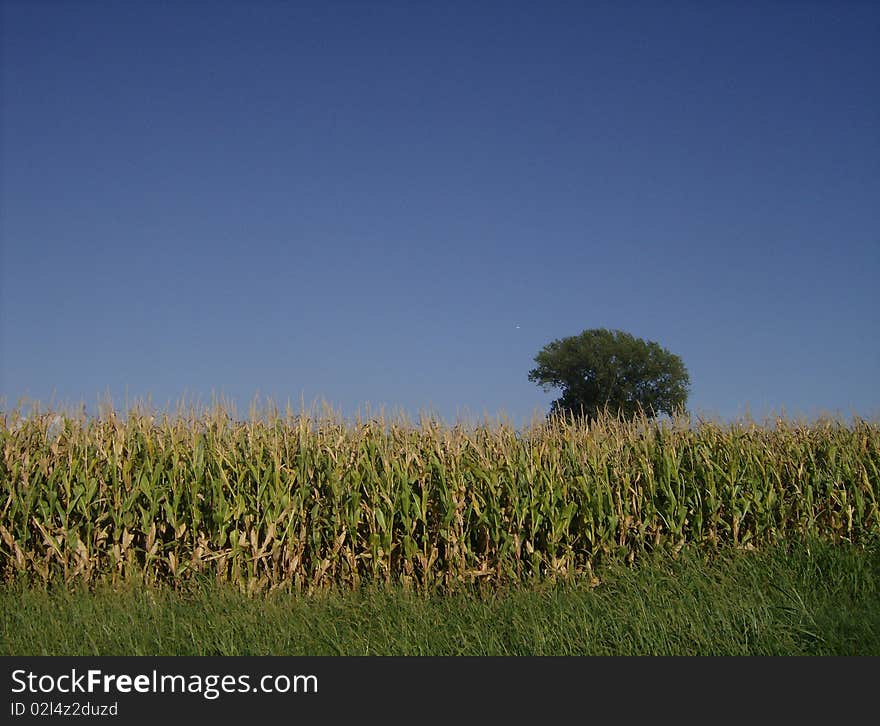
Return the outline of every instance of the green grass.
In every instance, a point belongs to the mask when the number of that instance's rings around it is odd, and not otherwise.
[[[599,573],[602,582],[593,588],[581,581],[531,587],[492,588],[427,595],[395,589],[348,591],[310,596],[276,593],[250,597],[231,587],[203,583],[180,589],[97,586],[93,591],[10,584],[0,591],[0,655],[376,655],[570,655],[651,654],[880,655],[880,543],[860,547],[816,541],[810,545],[789,541],[758,551],[726,550],[710,558],[696,548],[686,547],[676,559],[667,553],[643,560],[638,566],[610,565]]]

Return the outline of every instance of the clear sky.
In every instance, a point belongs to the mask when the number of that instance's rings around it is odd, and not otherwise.
[[[154,405],[223,393],[245,409],[255,393],[284,402],[323,399],[349,413],[368,402],[414,413],[429,408],[443,416],[505,412],[516,420],[546,409],[554,397],[526,379],[535,354],[548,341],[596,327],[617,328],[659,343],[682,357],[692,376],[691,409],[724,417],[773,411],[875,415],[880,411],[880,84],[880,5],[875,2],[428,2],[2,1],[2,148],[0,187],[0,393],[10,406],[21,398],[92,404],[108,390],[116,400],[150,396]]]

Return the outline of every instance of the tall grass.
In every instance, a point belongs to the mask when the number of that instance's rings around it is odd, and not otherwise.
[[[0,418],[0,573],[7,579],[90,583],[138,580],[158,584],[181,584],[198,574],[251,591],[290,586],[303,591],[380,582],[429,589],[476,581],[493,585],[590,574],[605,557],[634,559],[656,549],[678,550],[686,543],[712,551],[726,545],[749,548],[795,536],[861,544],[880,533],[880,425],[863,420],[802,423],[780,419],[771,424],[695,422],[687,418],[660,422],[605,419],[590,425],[558,418],[518,430],[505,422],[448,426],[426,416],[416,426],[403,420],[346,421],[337,416],[269,412],[242,423],[220,406],[210,410],[161,414],[135,410],[124,417],[108,409],[95,418],[52,412],[24,416],[16,409]]]
[[[278,591],[253,598],[233,588],[195,580],[184,587],[97,586],[93,588],[0,587],[0,655],[236,655],[472,655],[880,655],[880,547],[812,542],[784,542],[754,551],[728,549],[710,557],[689,546],[676,556],[654,552],[633,566],[607,562],[599,587],[580,580],[538,587],[460,588],[452,593],[422,594],[384,587],[293,596]]]

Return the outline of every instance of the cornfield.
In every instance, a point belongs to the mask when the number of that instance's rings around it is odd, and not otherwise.
[[[337,416],[271,412],[240,422],[220,406],[209,410],[162,414],[104,411],[98,417],[38,412],[26,417],[15,411],[0,414],[0,577],[40,582],[116,582],[133,578],[152,584],[181,584],[194,577],[207,577],[251,591],[285,587],[306,591],[390,582],[424,590],[478,581],[495,585],[580,575],[589,576],[606,555],[634,559],[659,548],[676,550],[689,543],[713,551],[723,546],[754,548],[788,536],[863,543],[880,533],[880,425],[863,420],[801,423],[780,419],[768,424],[697,422],[687,419],[626,422],[609,418],[591,424],[556,418],[520,430],[503,422],[449,426],[424,416],[418,424],[381,418],[348,422]]]

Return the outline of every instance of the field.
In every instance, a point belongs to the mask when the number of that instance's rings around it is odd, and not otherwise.
[[[521,431],[500,421],[447,426],[434,419],[346,421],[338,417],[262,411],[241,422],[223,408],[167,414],[103,411],[98,417],[11,411],[2,416],[0,559],[3,600],[28,603],[28,622],[12,607],[3,607],[5,652],[198,651],[203,652],[277,652],[281,645],[250,634],[221,643],[180,635],[208,611],[221,620],[224,606],[257,628],[278,618],[293,628],[289,643],[309,643],[314,652],[607,652],[612,632],[621,652],[689,652],[687,643],[701,652],[879,652],[877,537],[880,533],[880,425],[870,421],[750,422],[603,420],[590,425],[563,419],[540,421]],[[63,624],[99,611],[103,622],[124,621],[99,633],[88,630],[80,651],[62,645],[49,612],[61,608]],[[367,613],[374,626],[311,641],[298,631],[308,621],[344,629]],[[141,627],[167,633],[151,646],[136,634]]]
[[[652,555],[637,565],[606,564],[599,586],[577,581],[527,588],[521,587],[427,595],[386,588],[292,596],[279,591],[256,597],[211,582],[193,583],[184,588],[97,587],[91,590],[29,587],[0,588],[0,655],[629,655],[652,654],[783,655],[880,655],[880,548],[816,542],[773,545],[762,551],[728,550],[708,559],[686,547],[679,555]]]

